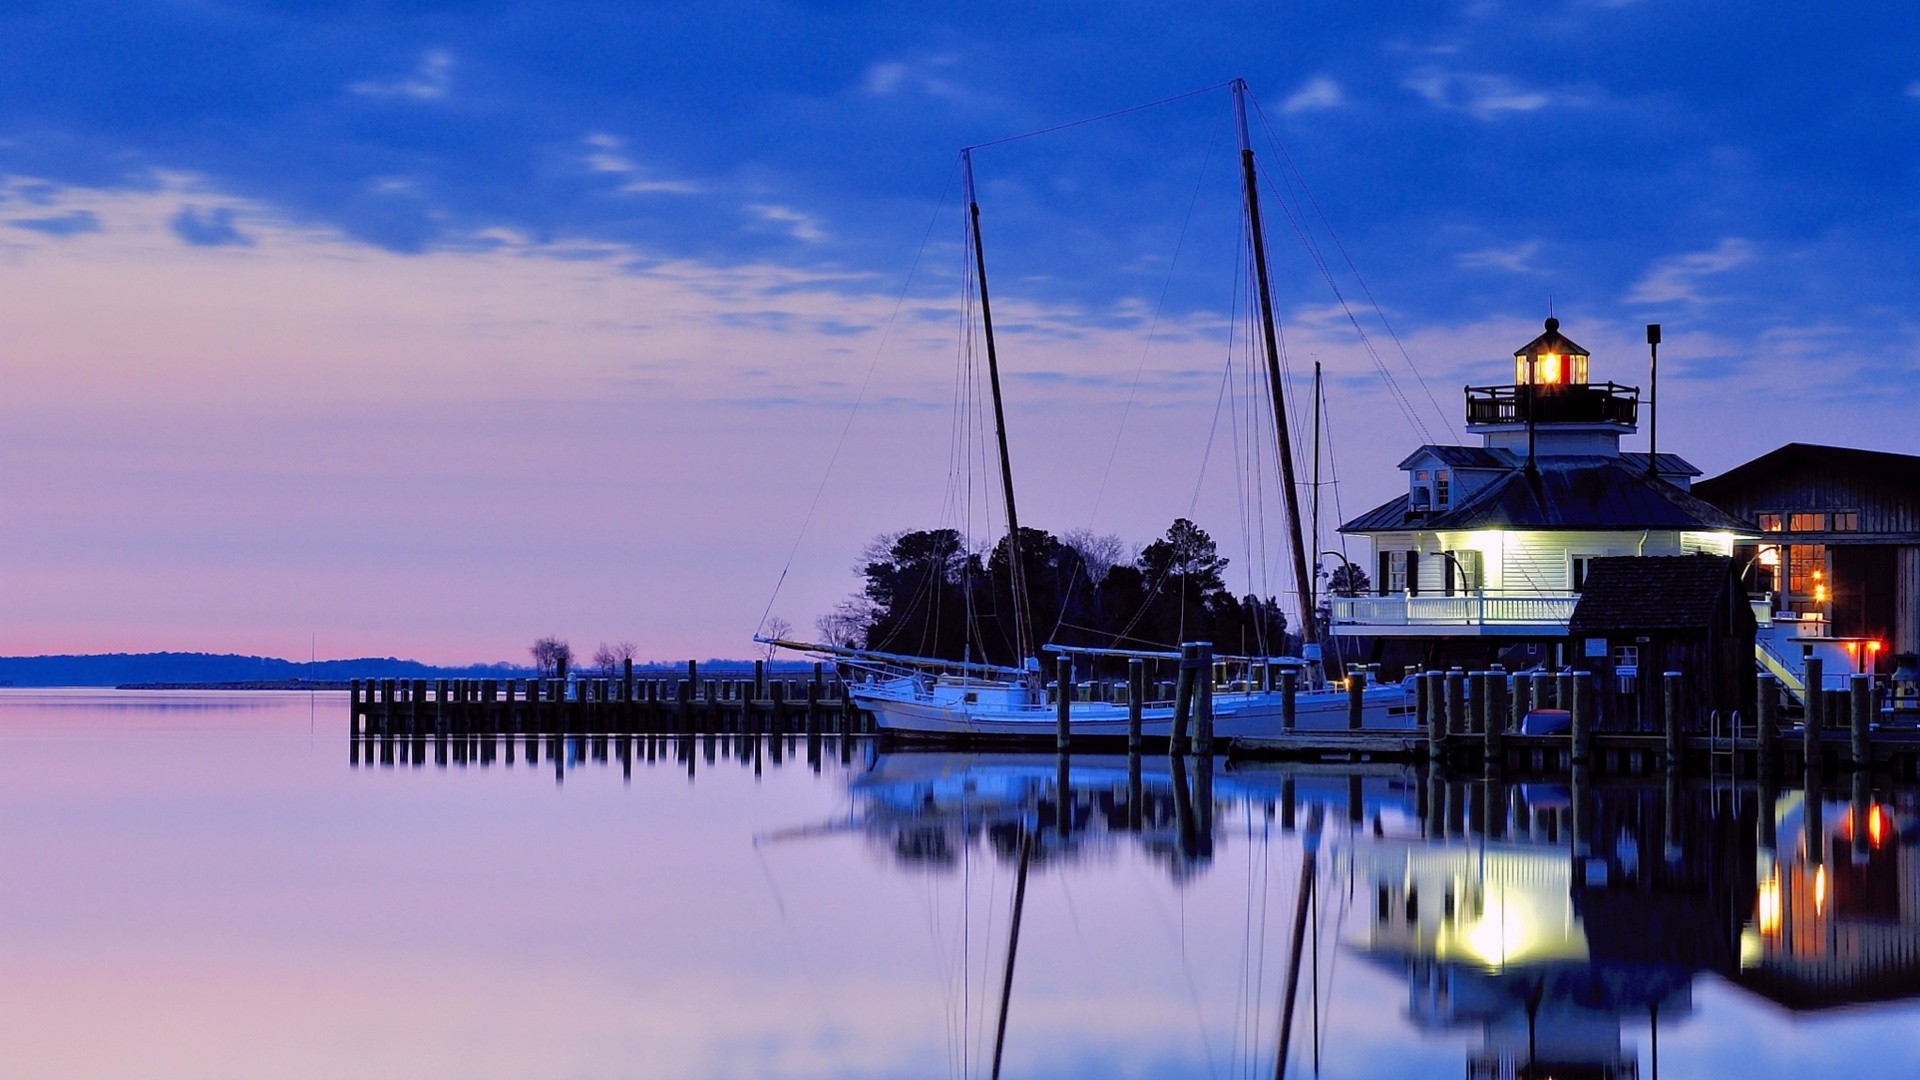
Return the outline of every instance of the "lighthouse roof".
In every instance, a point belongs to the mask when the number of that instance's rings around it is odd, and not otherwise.
[[[1544,332],[1513,354],[1517,357],[1550,354],[1591,356],[1590,352],[1560,333],[1558,318],[1548,317],[1544,324]]]
[[[1515,466],[1452,508],[1435,513],[1413,512],[1409,495],[1400,497],[1364,513],[1341,527],[1342,533],[1495,529],[1542,530],[1624,530],[1629,529],[1727,531],[1757,536],[1754,526],[1617,457],[1561,457],[1540,460],[1535,470]]]

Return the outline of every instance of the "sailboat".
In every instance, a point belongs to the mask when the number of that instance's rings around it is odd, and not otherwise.
[[[877,729],[885,736],[938,739],[1051,740],[1058,735],[1058,697],[1050,704],[1027,607],[1020,532],[970,150],[962,150],[963,183],[996,432],[1011,581],[1017,667],[932,658],[763,637],[754,640],[833,660],[856,674],[849,696],[874,716]],[[1259,203],[1257,174],[1247,120],[1245,80],[1231,82],[1241,158],[1245,216],[1252,249],[1293,576],[1301,602],[1302,657],[1217,656],[1196,678],[1209,678],[1215,737],[1270,736],[1285,730],[1289,696],[1295,730],[1344,730],[1350,726],[1350,687],[1325,677],[1295,473]],[[1068,735],[1073,738],[1130,736],[1134,703],[1108,700],[1073,700],[1075,688],[1062,679],[1054,692],[1068,700]],[[1370,683],[1361,688],[1361,721],[1366,728],[1414,729],[1418,722],[1408,689],[1400,683]],[[1179,663],[1182,652],[1047,645],[1042,650],[1062,658],[1062,672],[1080,658]],[[1185,715],[1175,700],[1142,700],[1137,704],[1142,738],[1170,738]],[[1130,680],[1129,696],[1143,693],[1139,680]],[[1363,671],[1347,678],[1369,680]]]

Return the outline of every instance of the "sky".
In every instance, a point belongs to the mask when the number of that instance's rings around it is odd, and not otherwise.
[[[1420,442],[1462,440],[1462,386],[1511,381],[1511,356],[1550,310],[1593,355],[1593,379],[1645,385],[1644,323],[1662,322],[1660,443],[1713,474],[1794,439],[1920,454],[1912,402],[1920,383],[1920,21],[1902,4],[1587,3],[998,5],[485,3],[16,3],[0,17],[0,652],[33,653],[198,649],[289,656],[400,655],[445,662],[520,660],[535,636],[636,643],[646,659],[743,655],[769,615],[801,629],[854,589],[860,549],[877,533],[952,524],[989,543],[996,524],[966,312],[958,149],[973,153],[1023,525],[1150,539],[1185,514],[1218,537],[1236,590],[1285,594],[1282,541],[1250,354],[1229,79],[1247,78],[1290,387],[1303,409],[1313,362],[1326,369],[1326,528],[1388,497],[1403,481],[1393,466]],[[1154,102],[1156,106],[1008,143],[997,140]]]

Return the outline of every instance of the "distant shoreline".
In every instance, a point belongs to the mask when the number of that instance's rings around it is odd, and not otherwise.
[[[223,682],[151,682],[118,684],[110,689],[133,691],[180,690],[287,691],[346,691],[350,689],[350,680],[309,680],[291,679],[284,680],[227,681]]]

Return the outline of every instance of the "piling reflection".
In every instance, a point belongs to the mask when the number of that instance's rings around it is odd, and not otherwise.
[[[1211,757],[880,752],[867,740],[817,736],[533,736],[360,738],[349,752],[356,768],[549,768],[558,782],[582,767],[699,774],[714,769],[820,768],[829,755],[847,762],[847,812],[827,821],[790,823],[759,838],[855,837],[899,873],[944,872],[981,853],[1020,877],[1073,873],[1123,847],[1142,853],[1178,887],[1213,872],[1222,843],[1268,843],[1260,823],[1301,869],[1266,912],[1293,935],[1287,970],[1265,988],[1284,1011],[1264,1046],[1280,1075],[1316,1068],[1324,1021],[1301,1014],[1336,1007],[1377,1009],[1380,1003],[1344,1001],[1321,984],[1321,953],[1339,950],[1405,983],[1404,1017],[1417,1031],[1475,1035],[1463,1064],[1468,1078],[1592,1077],[1613,1080],[1658,1072],[1661,1035],[1698,1021],[1693,988],[1703,975],[1797,1013],[1920,997],[1920,790],[1879,787],[1864,773],[1831,787],[1817,772],[1795,785],[1683,776],[1595,780],[1582,770],[1550,783],[1455,777],[1407,765],[1244,764]]]

